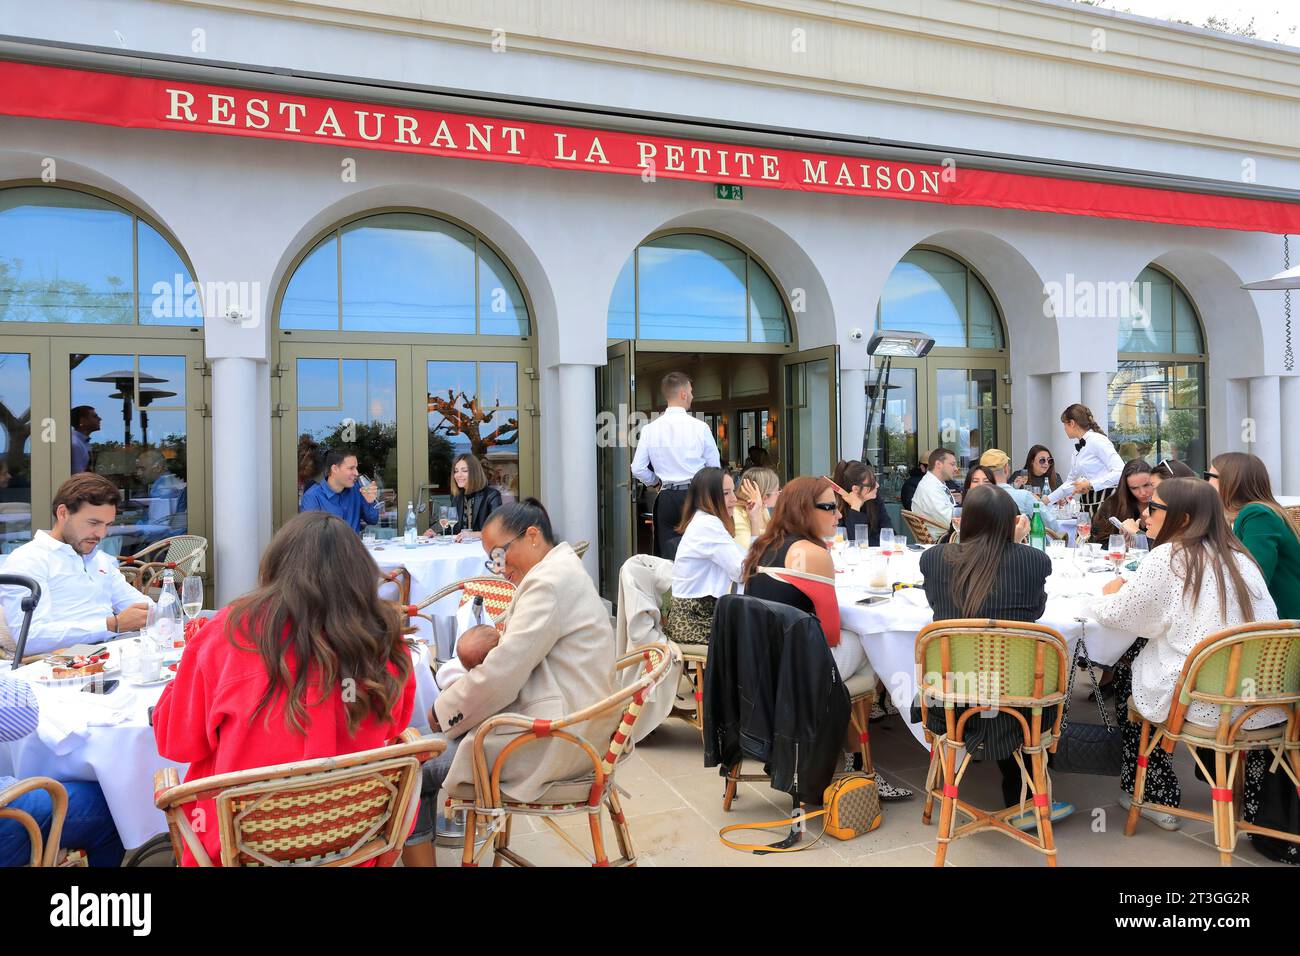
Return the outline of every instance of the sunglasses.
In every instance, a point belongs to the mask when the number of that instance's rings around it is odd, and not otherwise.
[[[1218,479],[1219,475],[1217,473],[1210,471],[1204,471],[1203,474],[1205,480]]]
[[[832,512],[838,510],[838,506],[832,502],[828,502],[824,503],[814,503],[813,507],[821,511]]]
[[[1050,464],[1054,463],[1054,458],[1050,457],[1043,458],[1042,456],[1035,460],[1037,464]]]
[[[1161,511],[1167,512],[1168,508],[1166,505],[1158,503],[1153,500],[1147,503],[1148,510]]]

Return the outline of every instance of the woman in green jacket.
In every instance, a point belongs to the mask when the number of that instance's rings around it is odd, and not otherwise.
[[[1300,619],[1300,530],[1273,496],[1267,468],[1257,456],[1233,452],[1214,457],[1207,478],[1217,488],[1235,534],[1259,564],[1281,619]],[[1285,832],[1300,833],[1300,799],[1295,788],[1282,772],[1267,773],[1272,754],[1255,750],[1245,760],[1244,817],[1249,821]],[[1300,865],[1300,845],[1254,833],[1250,835],[1254,848],[1270,859]]]

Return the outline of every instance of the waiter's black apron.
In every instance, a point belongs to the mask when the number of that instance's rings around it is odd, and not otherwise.
[[[654,540],[654,553],[658,557],[673,561],[682,535],[675,530],[682,518],[687,489],[661,489],[656,496],[653,508]]]

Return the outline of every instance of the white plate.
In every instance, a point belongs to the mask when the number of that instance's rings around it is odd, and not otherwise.
[[[164,670],[163,676],[153,680],[140,682],[127,680],[127,682],[130,686],[137,687],[149,687],[160,686],[167,683],[176,677],[176,671]]]

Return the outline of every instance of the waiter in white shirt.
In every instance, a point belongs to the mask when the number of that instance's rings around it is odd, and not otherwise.
[[[32,578],[41,586],[41,597],[32,617],[25,654],[41,654],[79,643],[93,643],[115,638],[119,634],[144,628],[150,600],[125,581],[114,558],[98,549],[116,517],[120,491],[109,479],[87,471],[72,476],[60,486],[53,500],[54,524],[50,532],[38,531],[32,539],[5,558],[2,571]],[[22,619],[21,600],[29,594],[25,587],[7,586],[0,589],[0,601],[11,633],[17,635]]]
[[[654,552],[658,556],[672,561],[681,536],[674,530],[680,522],[689,482],[702,467],[720,467],[720,458],[712,431],[705,422],[688,414],[694,397],[692,383],[685,373],[673,371],[665,375],[661,383],[661,393],[668,406],[662,414],[642,428],[631,468],[633,477],[650,487],[659,486],[654,505]]]
[[[922,515],[941,528],[946,529],[951,526],[955,501],[945,482],[955,479],[958,472],[958,462],[953,451],[940,447],[933,450],[930,454],[926,473],[921,479],[912,498],[911,512]]]
[[[1124,464],[1108,437],[1102,431],[1089,408],[1081,404],[1075,403],[1066,408],[1061,417],[1065,433],[1075,444],[1070,468],[1063,482],[1047,499],[1053,503],[1077,495],[1082,508],[1092,514],[1100,502],[1118,485]]]

